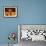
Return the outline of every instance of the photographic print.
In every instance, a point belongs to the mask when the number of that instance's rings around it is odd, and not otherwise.
[[[15,7],[5,7],[4,10],[4,17],[16,17],[17,15],[17,8]]]

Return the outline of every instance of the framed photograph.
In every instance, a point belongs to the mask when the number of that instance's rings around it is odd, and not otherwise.
[[[15,7],[5,7],[4,10],[4,17],[16,17],[17,15],[17,8]]]

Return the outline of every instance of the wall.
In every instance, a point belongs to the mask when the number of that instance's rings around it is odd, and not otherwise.
[[[18,24],[46,24],[46,0],[0,0],[0,44],[7,44],[8,42],[7,35],[8,37],[9,32],[16,32],[17,33],[18,32],[17,27]],[[18,16],[15,18],[4,18],[3,15],[3,10],[5,6],[16,6],[18,9]],[[17,44],[17,40],[16,38],[16,42]]]
[[[12,32],[16,32],[16,36],[18,34],[17,27],[17,22],[18,24],[17,20],[18,22],[18,17],[14,18],[5,18],[3,15],[3,11],[6,5],[7,6],[14,6],[18,7],[18,0],[0,0],[0,44],[7,44],[9,42],[8,37],[9,33]],[[18,42],[17,38],[18,39],[17,37],[15,42],[18,43]]]
[[[19,20],[20,22],[18,23],[25,24],[46,24],[46,20],[45,22],[46,16],[46,0],[19,0],[19,3],[20,13],[19,17],[20,15]]]

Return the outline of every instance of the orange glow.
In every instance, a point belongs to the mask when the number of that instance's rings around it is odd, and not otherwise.
[[[9,9],[11,8],[7,9],[9,8],[5,9],[5,16],[16,16],[16,12],[15,9]]]

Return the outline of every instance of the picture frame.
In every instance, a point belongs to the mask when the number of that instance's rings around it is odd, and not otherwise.
[[[12,7],[14,6],[10,7],[11,6],[7,7],[4,7],[4,17],[16,17],[17,15],[17,7]]]

